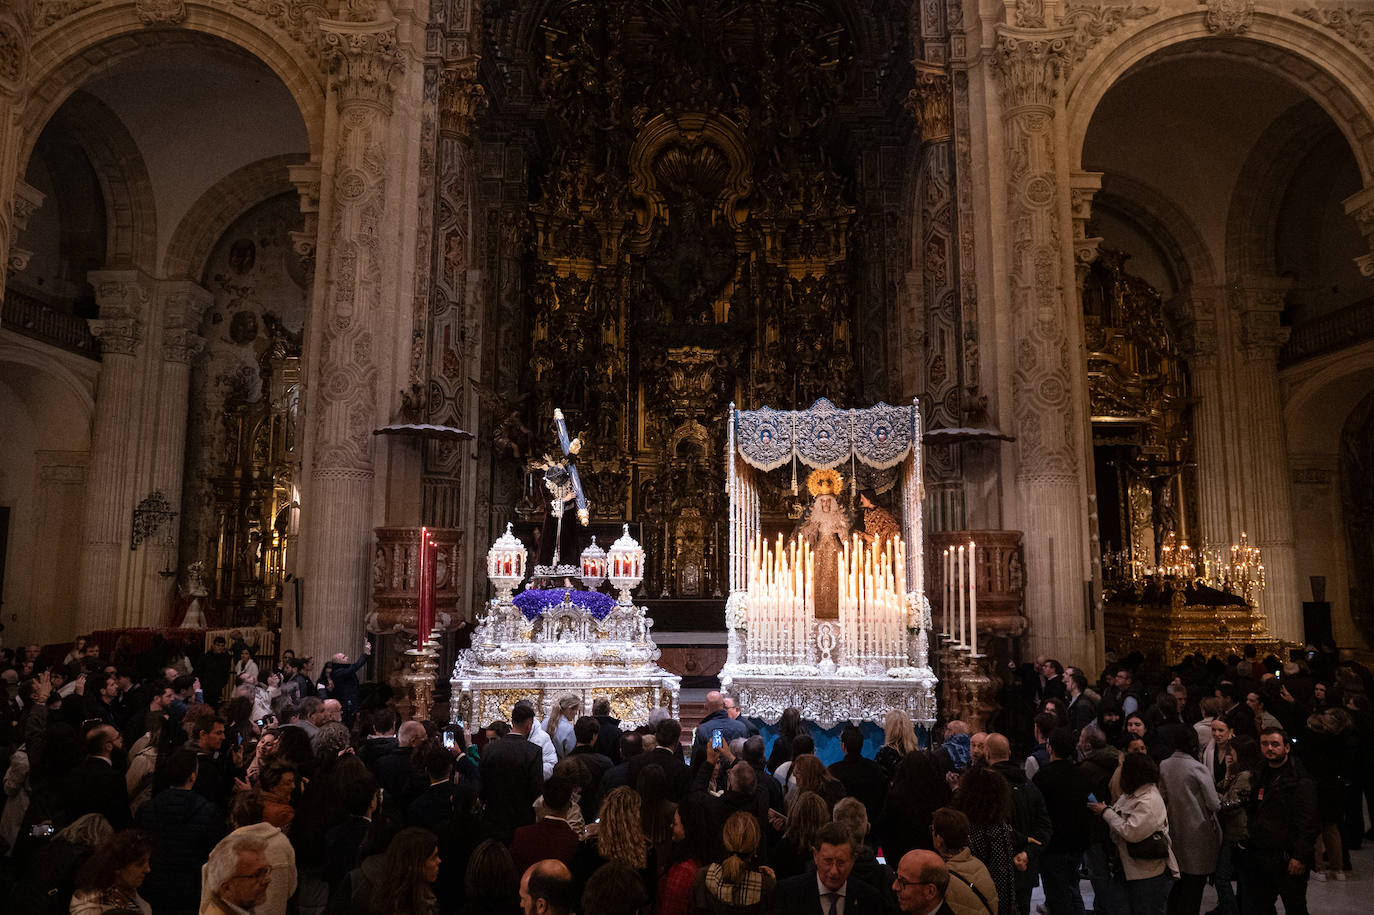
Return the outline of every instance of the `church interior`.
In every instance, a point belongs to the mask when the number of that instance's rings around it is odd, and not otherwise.
[[[923,534],[907,563],[923,563],[926,596],[939,615],[942,550],[977,541],[978,641],[997,657],[1057,656],[1096,672],[1111,651],[1229,650],[1248,642],[1374,649],[1374,8],[1316,0],[450,0],[13,0],[0,6],[0,426],[0,619],[6,644],[67,642],[79,632],[254,627],[303,656],[354,655],[369,633],[397,671],[416,633],[416,586],[404,546],[432,528],[438,549],[440,655],[449,666],[489,599],[488,547],[508,529],[528,548],[547,547],[544,471],[557,462],[556,410],[575,439],[588,542],[633,535],[645,555],[636,598],[652,616],[663,668],[691,683],[710,684],[727,660],[725,609],[732,592],[731,428],[736,411],[918,407],[921,500],[903,504],[897,471],[845,458],[825,492],[841,539],[878,511]],[[757,475],[760,534],[792,533],[809,519],[808,466]],[[1230,610],[1204,608],[1226,591]]]

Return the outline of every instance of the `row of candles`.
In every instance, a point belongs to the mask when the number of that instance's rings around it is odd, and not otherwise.
[[[865,668],[875,663],[884,669],[907,665],[907,618],[905,549],[900,537],[895,537],[873,544],[856,534],[842,549],[839,571],[840,623],[849,664]]]
[[[962,544],[944,549],[942,555],[945,595],[942,632],[954,647],[967,649],[972,656],[977,656],[977,599],[976,576],[976,544],[972,540],[966,545]]]
[[[769,664],[796,663],[809,656],[808,641],[810,622],[814,616],[814,558],[807,542],[794,539],[785,542],[780,534],[774,547],[760,536],[756,537],[749,554],[746,653],[751,662]]]
[[[842,665],[864,668],[872,666],[887,668],[907,665],[906,552],[900,538],[891,538],[876,547],[857,535],[842,546],[836,559],[840,639],[839,660]],[[786,540],[780,534],[774,545],[757,535],[749,551],[746,652],[751,661],[764,664],[806,663],[811,657],[811,630],[815,617],[815,555],[806,541]]]
[[[1250,545],[1246,533],[1242,532],[1238,543],[1230,545],[1228,552],[1205,544],[1200,550],[1193,550],[1186,541],[1179,543],[1171,531],[1160,547],[1159,564],[1151,565],[1137,555],[1111,554],[1104,555],[1104,565],[1116,569],[1118,576],[1134,581],[1157,578],[1183,586],[1200,583],[1225,592],[1241,595],[1246,601],[1265,587],[1265,571],[1259,549]]]

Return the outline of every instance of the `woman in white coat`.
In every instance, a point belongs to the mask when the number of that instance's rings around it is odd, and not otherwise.
[[[1103,817],[1121,860],[1131,915],[1165,915],[1169,894],[1178,873],[1178,866],[1170,843],[1168,818],[1164,800],[1157,787],[1159,769],[1147,755],[1128,753],[1123,760],[1121,771],[1122,794],[1111,807],[1097,801],[1087,805],[1094,813]]]
[[[1220,801],[1211,772],[1197,757],[1196,731],[1186,726],[1174,726],[1161,729],[1172,753],[1160,763],[1160,778],[1173,839],[1172,844],[1181,878],[1172,890],[1170,910],[1178,912],[1199,912],[1207,878],[1215,872],[1221,845],[1221,834],[1217,817]]]

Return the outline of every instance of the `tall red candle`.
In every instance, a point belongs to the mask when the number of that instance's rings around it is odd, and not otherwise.
[[[433,628],[435,616],[435,591],[436,579],[435,570],[436,548],[426,528],[422,528],[420,542],[420,559],[418,588],[417,633],[420,643],[426,639]]]

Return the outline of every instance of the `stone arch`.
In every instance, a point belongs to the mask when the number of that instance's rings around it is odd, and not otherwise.
[[[1227,280],[1234,281],[1275,275],[1274,261],[1279,211],[1293,175],[1320,136],[1337,128],[1316,103],[1297,104],[1267,128],[1252,149],[1240,173],[1227,215],[1225,249]]]
[[[1212,256],[1191,218],[1167,196],[1145,182],[1118,174],[1108,174],[1103,177],[1102,188],[1093,198],[1094,210],[1100,206],[1112,210],[1133,222],[1156,241],[1167,258],[1179,290],[1191,285],[1210,286],[1216,282],[1216,271]]]
[[[1365,396],[1374,390],[1374,341],[1367,341],[1307,361],[1285,372],[1284,428],[1290,452],[1336,452],[1346,419]]]
[[[76,139],[91,161],[104,195],[107,219],[106,267],[112,269],[139,268],[151,272],[156,258],[156,207],[151,182],[140,151],[122,121],[100,99],[79,90],[70,95],[49,122],[60,126]]]
[[[215,184],[196,201],[181,220],[173,234],[163,261],[163,276],[170,278],[187,278],[198,282],[215,244],[236,218],[255,205],[278,195],[295,192],[296,188],[289,179],[288,168],[306,161],[304,154],[284,154],[263,159],[238,169]]]
[[[1065,88],[1071,170],[1081,170],[1082,149],[1093,115],[1105,94],[1134,66],[1169,55],[1202,55],[1232,59],[1266,70],[1299,87],[1318,103],[1343,132],[1353,151],[1365,186],[1374,183],[1374,63],[1332,30],[1297,16],[1255,10],[1250,26],[1241,36],[1230,37],[1215,35],[1207,26],[1205,8],[1158,20],[1116,42],[1105,41],[1087,54],[1073,69]]]
[[[149,28],[140,21],[135,1],[106,5],[76,13],[37,35],[28,59],[28,84],[34,88],[20,118],[19,130],[22,146],[18,160],[21,174],[39,131],[74,90],[128,57],[175,42],[201,44],[215,37],[262,62],[279,78],[291,94],[304,121],[312,159],[320,157],[323,147],[326,89],[323,70],[315,63],[315,50],[265,22],[257,25],[246,16],[202,2],[187,2],[185,19],[175,28]]]
[[[94,363],[90,379],[83,379],[64,364],[64,359],[53,358],[39,347],[0,341],[0,367],[7,364],[21,366],[26,370],[46,375],[55,381],[80,404],[85,411],[85,415],[78,420],[85,423],[94,412],[95,402],[95,372]]]

